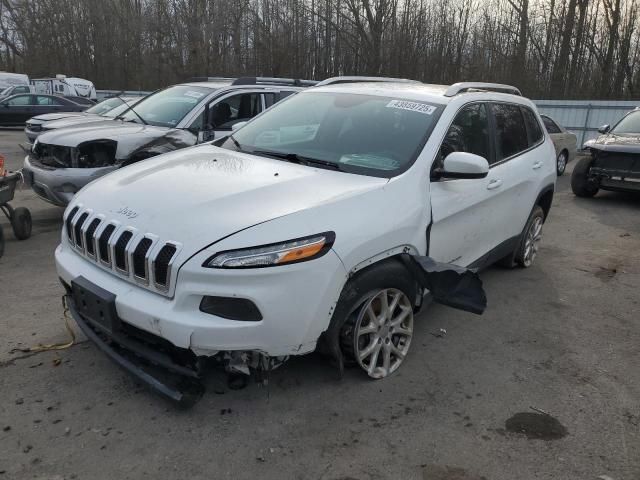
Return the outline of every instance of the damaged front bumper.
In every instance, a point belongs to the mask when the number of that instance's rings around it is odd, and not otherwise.
[[[22,170],[26,185],[27,183],[39,197],[48,202],[58,206],[66,206],[78,191],[92,181],[116,169],[116,166],[110,166],[95,168],[67,168],[46,166],[29,154],[25,158]]]

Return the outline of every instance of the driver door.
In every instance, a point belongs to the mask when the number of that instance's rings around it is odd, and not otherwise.
[[[432,221],[429,237],[429,256],[439,261],[467,266],[480,259],[500,242],[499,223],[504,216],[500,212],[511,207],[500,200],[500,180],[496,175],[495,169],[490,169],[488,176],[482,179],[447,179],[431,180],[430,187]],[[442,167],[444,159],[449,153],[456,151],[468,152],[484,157],[492,165],[494,157],[488,105],[480,102],[466,105],[456,115],[443,140],[437,157],[432,168]]]

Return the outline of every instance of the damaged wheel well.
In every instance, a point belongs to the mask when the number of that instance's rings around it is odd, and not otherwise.
[[[544,217],[546,221],[546,219],[549,213],[552,203],[554,191],[552,187],[547,187],[539,196],[536,205],[539,205],[542,209],[544,213]]]

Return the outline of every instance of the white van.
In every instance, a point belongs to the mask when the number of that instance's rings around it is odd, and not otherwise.
[[[30,87],[29,78],[26,74],[13,73],[6,72],[0,72],[0,97],[7,97],[15,94],[26,93],[30,93],[34,90]]]
[[[31,80],[31,85],[35,88],[35,93],[68,96],[76,96],[88,98],[95,101],[97,98],[95,87],[91,81],[74,77],[67,77],[64,75],[56,75],[56,78],[44,78]]]

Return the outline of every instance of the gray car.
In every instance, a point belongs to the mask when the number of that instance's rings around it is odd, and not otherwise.
[[[127,96],[129,97],[115,97],[106,99],[82,112],[63,112],[49,113],[33,117],[27,121],[24,131],[30,144],[33,143],[38,136],[44,131],[84,124],[90,122],[103,121],[107,119],[112,119],[125,112],[129,105],[133,104],[138,101],[141,97]]]
[[[150,157],[203,142],[226,137],[231,133],[233,126],[249,120],[280,100],[316,82],[289,79],[259,78],[252,77],[187,83],[172,86],[149,95],[116,119],[90,123],[42,133],[36,140],[24,161],[23,174],[25,181],[42,199],[60,206],[66,206],[77,191],[93,180],[114,170]]]

